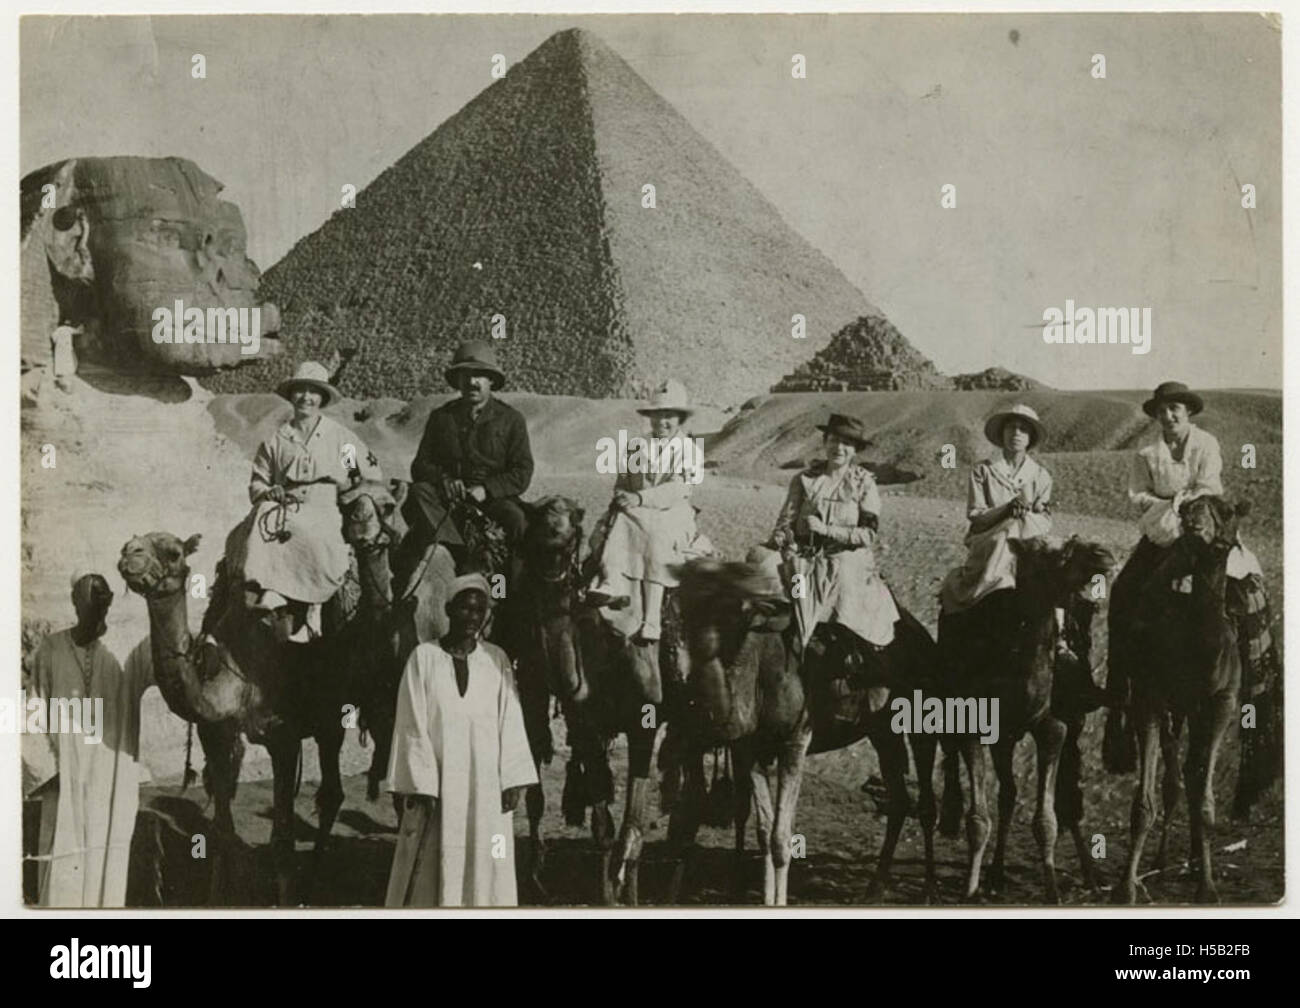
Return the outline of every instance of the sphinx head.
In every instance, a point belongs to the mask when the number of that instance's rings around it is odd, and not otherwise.
[[[185,158],[111,157],[70,160],[33,173],[22,181],[24,212],[33,214],[23,233],[35,228],[47,260],[61,320],[83,327],[79,353],[119,370],[174,374],[201,374],[278,352],[279,315],[276,306],[258,300],[260,273],[246,254],[246,235],[239,207],[218,197],[223,186]]]

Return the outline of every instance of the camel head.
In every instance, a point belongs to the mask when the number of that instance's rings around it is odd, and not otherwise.
[[[165,532],[153,532],[131,538],[123,547],[118,563],[118,570],[130,590],[148,599],[162,597],[183,589],[189,574],[189,568],[186,558],[198,548],[201,536],[196,534],[183,541],[176,536]]]
[[[726,562],[709,558],[697,559],[671,569],[680,582],[679,595],[687,642],[693,665],[719,659],[728,665],[738,651],[745,635],[752,631],[764,632],[781,630],[788,626],[791,615],[790,603],[769,565],[753,554],[744,562]]]
[[[1017,558],[1017,586],[1031,596],[1049,600],[1054,605],[1061,605],[1071,596],[1090,586],[1099,574],[1107,578],[1116,566],[1116,557],[1105,546],[1073,536],[1063,541],[1054,537],[1043,536],[1024,540],[1010,539],[1007,543]]]
[[[1181,506],[1179,513],[1184,541],[1189,545],[1199,550],[1208,548],[1225,556],[1236,543],[1241,519],[1249,513],[1250,507],[1248,501],[1235,505],[1218,496],[1203,495],[1184,502]]]
[[[338,503],[343,516],[343,536],[346,542],[360,550],[368,550],[388,546],[400,540],[402,531],[398,508],[400,491],[399,481],[394,480],[391,485],[371,480],[363,480],[339,494]]]
[[[584,510],[572,499],[557,495],[545,497],[522,505],[527,518],[527,526],[522,546],[527,569],[533,575],[552,582],[560,581],[572,567],[581,549]]]

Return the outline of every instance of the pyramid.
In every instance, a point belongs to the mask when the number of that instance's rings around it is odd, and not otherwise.
[[[946,388],[951,385],[930,360],[911,346],[902,334],[879,312],[857,318],[836,332],[827,345],[772,387],[772,392],[837,391],[879,391]]]
[[[356,194],[356,207],[340,209],[263,275],[261,294],[281,305],[283,356],[204,380],[218,392],[264,391],[290,372],[296,361],[353,347],[357,352],[339,380],[346,395],[403,398],[445,390],[441,372],[458,340],[499,335],[502,315],[505,335],[496,343],[509,389],[597,398],[631,394],[668,376],[683,380],[697,402],[731,405],[767,388],[859,315],[879,314],[833,264],[796,233],[762,195],[612,50],[586,30],[567,30],[552,36]],[[792,338],[792,316],[806,318],[806,338]],[[655,209],[643,207],[643,185],[655,186]]]

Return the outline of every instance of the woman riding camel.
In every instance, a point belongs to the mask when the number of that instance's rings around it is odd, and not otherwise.
[[[818,623],[837,623],[872,645],[883,646],[892,642],[899,613],[889,590],[877,573],[874,554],[881,503],[872,473],[853,459],[868,442],[861,420],[833,413],[826,424],[816,426],[822,433],[824,455],[792,479],[768,545],[782,553],[784,581],[793,588],[800,577],[802,592],[792,591],[803,644],[808,643]]]
[[[353,432],[319,411],[340,396],[323,365],[307,361],[275,391],[293,405],[293,416],[257,449],[248,490],[254,511],[235,534],[243,533],[244,548],[235,552],[251,608],[271,610],[277,639],[305,642],[320,634],[320,606],[337,592],[350,566],[349,549],[342,536],[342,520],[337,504],[337,493],[362,479],[383,482],[376,458]]]
[[[1138,596],[1181,533],[1180,509],[1184,503],[1202,495],[1223,495],[1221,450],[1216,437],[1190,421],[1203,410],[1203,398],[1178,381],[1161,382],[1141,409],[1159,422],[1160,432],[1141,447],[1132,458],[1126,490],[1131,504],[1143,511],[1138,521],[1141,538],[1112,586],[1109,608],[1109,680],[1106,689],[1119,709],[1126,703],[1134,648],[1117,645],[1117,641],[1125,642],[1135,629],[1134,615],[1141,609]],[[1230,582],[1256,576],[1257,592],[1262,593],[1262,572],[1255,556],[1238,541],[1226,558],[1230,593],[1244,590]],[[1119,734],[1111,725],[1123,725],[1122,711],[1116,710],[1108,723],[1105,753],[1118,752]],[[1115,765],[1129,762],[1114,755]]]
[[[632,638],[643,644],[661,639],[660,617],[665,588],[678,585],[668,567],[682,562],[690,553],[711,551],[697,531],[690,492],[703,478],[697,451],[681,425],[695,412],[688,405],[686,388],[671,378],[657,389],[648,406],[636,411],[650,421],[649,451],[638,466],[631,465],[635,447],[619,460],[613,501],[606,517],[592,533],[591,553],[599,559],[599,570],[586,594],[589,605],[623,608],[630,602],[629,592],[636,586],[641,602],[641,621]]]
[[[1028,539],[1051,532],[1050,503],[1052,483],[1051,473],[1028,454],[1044,438],[1045,430],[1036,412],[1028,405],[1018,404],[990,415],[984,426],[984,436],[1000,450],[991,458],[980,461],[971,471],[968,487],[967,510],[969,528],[965,541],[969,553],[964,564],[950,571],[941,588],[941,607],[944,614],[965,611],[994,591],[1015,587],[1016,558],[1007,542],[1012,539]]]

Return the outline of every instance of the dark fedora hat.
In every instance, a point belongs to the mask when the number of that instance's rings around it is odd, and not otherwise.
[[[463,341],[457,348],[452,362],[444,372],[444,377],[452,387],[459,388],[458,381],[461,374],[467,371],[485,373],[490,376],[493,389],[499,389],[504,383],[504,375],[498,365],[494,348],[488,342],[480,340]]]
[[[844,441],[854,443],[859,450],[869,443],[863,422],[857,418],[838,414],[832,414],[826,424],[815,425],[824,434],[833,434]]]
[[[1184,383],[1173,381],[1167,381],[1160,384],[1154,391],[1152,397],[1143,403],[1142,409],[1148,416],[1155,417],[1160,405],[1166,402],[1180,402],[1186,405],[1190,415],[1199,414],[1203,409],[1203,402],[1200,396],[1193,392]]]

